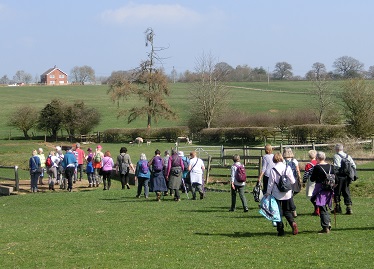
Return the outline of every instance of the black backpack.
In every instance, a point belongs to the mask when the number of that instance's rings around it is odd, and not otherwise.
[[[347,153],[345,157],[344,158],[341,154],[337,154],[341,157],[341,165],[338,172],[340,176],[342,176],[346,177],[352,181],[354,180],[355,174],[355,170],[351,162],[349,161],[348,156],[349,156]]]
[[[286,170],[285,168],[284,172],[282,176],[275,168],[273,168],[280,177],[279,179],[279,183],[276,183],[277,186],[280,192],[287,192],[291,190],[292,190],[292,184],[290,179],[286,173],[288,166],[287,164],[286,166]]]
[[[324,170],[322,166],[319,167],[322,169],[326,176],[324,180],[322,182],[322,189],[325,190],[333,190],[336,186],[337,185],[336,182],[335,174],[331,174],[331,165],[328,173]]]

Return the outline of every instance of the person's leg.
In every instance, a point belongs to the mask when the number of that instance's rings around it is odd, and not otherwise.
[[[268,183],[269,177],[265,176],[263,176],[263,181],[262,179],[263,183],[262,190],[263,190],[263,194],[266,194],[267,190]]]
[[[143,183],[144,189],[144,194],[145,198],[148,198],[149,194],[149,181],[150,181],[149,179],[145,179]]]
[[[120,174],[120,180],[122,188],[123,189],[125,189],[126,184],[125,181],[125,176],[126,175]]]
[[[140,195],[142,190],[143,182],[144,182],[143,178],[138,178],[138,182],[137,193],[136,197],[139,198],[140,198]]]
[[[291,199],[282,201],[282,208],[283,214],[288,222],[289,224],[292,228],[293,235],[299,234],[298,233],[298,228],[297,224],[294,220],[294,215],[293,211],[294,205],[292,197]]]
[[[68,191],[71,191],[73,186],[73,177],[75,170],[75,168],[73,167],[67,167],[66,170],[65,176],[66,176],[68,183]]]
[[[196,183],[195,190],[199,192],[200,196],[200,199],[203,199],[204,197],[204,192],[202,188],[202,184]]]
[[[180,198],[179,188],[178,188],[174,190],[175,194],[174,197],[177,202],[178,200],[179,202]]]
[[[77,179],[77,168],[75,168],[72,176],[73,182],[74,183],[76,183]]]
[[[330,216],[328,212],[327,206],[319,206],[320,216],[321,225],[322,229],[320,232],[321,233],[328,233],[330,232],[331,222]]]
[[[342,183],[342,194],[344,201],[345,206],[346,204],[346,214],[352,214],[352,202],[351,200],[349,182],[347,178],[346,177]]]
[[[192,183],[191,189],[192,195],[192,200],[196,200],[196,183]]]
[[[282,201],[278,200],[277,199],[278,209],[279,207],[280,219],[282,221],[278,222],[277,223],[277,228],[278,236],[284,236],[285,232],[284,231],[284,225],[282,219],[283,214],[282,205]]]
[[[82,181],[83,177],[83,164],[79,164],[78,166],[79,176],[79,181]]]
[[[341,200],[342,186],[342,182],[344,179],[345,178],[338,177],[338,185],[335,187],[334,191],[334,195],[335,207],[334,209],[335,213],[342,213],[341,207],[340,204]]]
[[[127,171],[125,177],[125,184],[127,189],[130,189],[129,178],[129,168],[127,168]]]
[[[230,190],[231,188],[231,204],[230,211],[235,211],[236,205],[236,187],[235,185],[233,189],[231,186]]]
[[[107,190],[107,174],[105,171],[102,176],[103,182],[103,190]]]
[[[39,179],[38,177],[39,183],[40,185],[44,185],[43,181],[44,173],[44,169],[43,169],[41,174],[39,174]]]
[[[109,174],[107,179],[108,183],[108,191],[110,189],[111,185],[111,174]],[[109,170],[109,172],[110,172],[110,171]]]
[[[244,192],[245,194],[245,186],[240,186],[238,187],[239,193],[239,194],[242,204],[244,212],[248,212],[247,200],[246,200],[245,196]]]

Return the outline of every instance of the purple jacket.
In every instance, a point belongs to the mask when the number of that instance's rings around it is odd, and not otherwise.
[[[315,185],[315,189],[314,189],[311,200],[315,202],[317,206],[323,206],[328,205],[330,208],[332,204],[333,191],[327,190],[322,190],[322,183],[316,183]]]

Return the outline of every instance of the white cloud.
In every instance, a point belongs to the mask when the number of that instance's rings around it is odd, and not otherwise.
[[[202,17],[199,13],[191,9],[182,6],[177,4],[168,5],[166,4],[158,4],[154,5],[150,4],[135,4],[131,3],[115,10],[107,10],[102,13],[101,16],[104,21],[122,24],[125,23],[152,22],[175,23],[182,22],[191,23],[195,23],[200,21]]]

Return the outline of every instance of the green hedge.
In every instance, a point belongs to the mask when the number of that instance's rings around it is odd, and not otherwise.
[[[298,143],[305,143],[311,141],[318,143],[324,143],[338,138],[347,137],[347,131],[345,125],[328,125],[310,124],[307,125],[297,125],[289,127],[289,133],[292,138]]]
[[[166,140],[169,142],[175,141],[178,136],[186,136],[189,132],[188,127],[180,126],[181,127],[159,128],[150,128],[152,129],[144,128],[118,128],[108,129],[103,132],[104,137],[103,138],[104,142],[117,142],[115,143],[134,141],[137,137],[141,137],[145,140]]]
[[[215,128],[203,129],[200,133],[200,137],[202,141],[223,142],[238,140],[253,142],[257,139],[261,139],[261,140],[265,137],[274,135],[275,129],[270,127],[242,127],[238,128]]]

